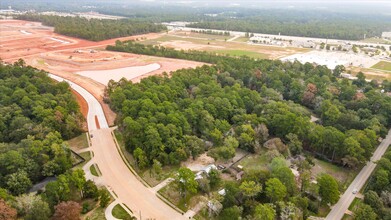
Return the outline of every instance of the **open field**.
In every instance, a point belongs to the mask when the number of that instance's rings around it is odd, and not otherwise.
[[[166,34],[154,33],[95,42],[69,37],[57,34],[53,32],[53,28],[44,26],[40,23],[36,22],[13,20],[0,20],[0,59],[6,62],[14,62],[21,58],[25,60],[26,64],[49,72],[79,84],[96,97],[102,106],[109,124],[113,126],[116,115],[103,100],[105,86],[110,79],[118,80],[123,77],[130,79],[134,82],[139,82],[142,78],[154,75],[158,75],[164,72],[169,73],[176,70],[184,68],[194,68],[198,66],[205,65],[203,63],[170,59],[124,53],[105,51],[104,48],[108,45],[114,45],[116,40],[132,40],[139,39],[152,40]],[[83,71],[88,71],[85,77],[77,74]],[[84,106],[81,99],[78,100],[81,106]],[[88,109],[82,109],[84,113]],[[112,70],[117,71],[114,75]]]
[[[362,42],[369,43],[384,44],[391,44],[391,41],[385,39],[379,38],[368,38],[360,41]]]
[[[251,154],[247,157],[240,161],[237,165],[241,165],[246,173],[257,170],[267,170],[268,168],[267,166],[270,162],[272,158],[266,153],[267,151],[266,149],[262,148],[261,147],[261,152],[258,154]]]
[[[391,80],[391,73],[383,70],[380,70],[372,68],[351,67],[350,67],[349,66],[346,70],[351,71],[352,75],[356,76],[359,71],[360,73],[360,71],[364,73],[367,79],[374,80]]]
[[[391,62],[381,61],[371,67],[372,68],[382,70],[391,71]]]
[[[1,59],[8,61],[14,61],[20,58],[23,58],[27,56],[36,55],[47,52],[71,49],[83,49],[100,47],[104,47],[110,44],[114,44],[116,40],[132,40],[141,37],[145,39],[151,39],[159,37],[162,34],[156,33],[112,39],[98,42],[94,42],[61,35],[54,33],[54,28],[45,26],[38,22],[23,21],[17,20],[0,20],[0,49]]]
[[[100,83],[102,92],[110,79],[117,81],[124,77],[134,82],[138,82],[143,78],[153,75],[158,75],[164,72],[168,73],[183,68],[194,68],[203,65],[203,63],[191,61],[185,61],[177,62],[179,60],[160,57],[154,57],[117,52],[113,52],[101,50],[93,50],[93,53],[89,52],[80,52],[80,50],[62,50],[64,51],[50,52],[31,57],[26,58],[26,63],[64,77],[71,76],[82,78],[87,78],[95,82],[94,84]],[[98,97],[104,93],[98,92]],[[92,86],[85,85],[89,88]]]
[[[321,160],[315,159],[314,160],[315,166],[312,167],[311,172],[314,178],[315,177],[319,175],[319,174],[326,173],[334,177],[337,181],[341,183],[340,186],[345,187],[343,186],[348,186],[353,180],[357,174],[359,170],[352,170],[341,167]]]
[[[227,54],[231,56],[241,56],[245,55],[254,58],[262,59],[266,58],[270,59],[274,59],[298,53],[308,52],[310,49],[283,47],[259,45],[254,45],[246,43],[248,39],[243,37],[235,39],[232,41],[227,41],[234,36],[228,36],[212,35],[189,32],[181,31],[172,31],[168,34],[162,35],[161,37],[152,39],[144,40],[141,43],[149,45],[159,45],[172,48],[187,50],[203,50],[220,54],[225,55]]]
[[[203,38],[213,40],[227,40],[233,37],[233,36],[215,35],[211,34],[199,33],[195,32],[179,31],[174,31],[175,35],[186,37],[199,38]]]

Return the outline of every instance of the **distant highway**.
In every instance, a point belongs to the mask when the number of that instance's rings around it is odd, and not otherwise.
[[[389,130],[388,134],[384,140],[380,144],[367,164],[360,172],[355,178],[343,195],[342,195],[340,199],[333,207],[328,215],[327,214],[326,220],[339,220],[343,218],[345,212],[348,208],[354,199],[356,194],[353,194],[353,190],[357,190],[360,191],[374,170],[376,166],[375,162],[381,158],[386,151],[388,147],[391,143],[391,130]]]

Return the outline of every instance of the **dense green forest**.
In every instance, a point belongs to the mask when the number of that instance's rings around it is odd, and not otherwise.
[[[94,10],[104,14],[123,16],[131,19],[132,23],[139,22],[144,25],[146,24],[176,21],[182,21],[195,22],[188,26],[193,27],[224,30],[231,31],[238,31],[269,34],[277,34],[297,36],[328,38],[351,40],[358,40],[367,37],[381,36],[381,32],[389,31],[391,24],[389,15],[378,13],[372,13],[364,8],[360,8],[361,13],[357,13],[344,9],[337,10],[340,6],[327,10],[315,9],[310,7],[302,9],[250,8],[243,7],[233,8],[226,7],[225,5],[217,5],[214,7],[192,7],[181,5],[158,5],[158,3],[135,3],[112,2],[108,3],[102,2],[96,2]],[[90,11],[79,7],[75,3],[49,4],[43,4],[27,2],[23,5],[16,3],[20,9],[28,9],[35,8],[39,11],[44,11],[45,6],[50,10],[63,11],[65,12]],[[115,32],[119,32],[123,31],[137,34],[140,31],[129,29],[129,24],[117,24],[109,21],[106,27],[109,33],[114,32],[113,35],[106,33],[98,28],[102,38],[96,39],[104,39],[122,36]],[[70,35],[95,40],[91,35],[79,31]],[[74,28],[77,29],[90,26],[83,23],[82,27]],[[65,34],[68,30],[62,30]],[[111,28],[110,26],[117,27],[121,28]],[[84,3],[88,5],[91,3]]]
[[[222,17],[190,24],[186,26],[197,28],[213,29],[235,31],[269,34],[280,35],[299,36],[334,39],[353,40],[357,40],[364,39],[364,36],[369,37],[381,36],[381,32],[388,30],[391,24],[389,20],[382,20],[380,21],[367,18],[366,22],[362,17],[354,16],[347,19],[343,19],[339,16],[333,17],[325,16],[321,13],[322,16],[317,16],[312,13],[303,13],[299,16],[297,13],[289,14],[285,14],[279,11],[272,13],[269,11],[264,11],[260,15],[237,17],[238,18]],[[361,25],[364,21],[365,25]]]
[[[186,21],[195,22],[187,26],[201,28],[258,33],[282,35],[298,36],[355,40],[363,39],[365,34],[368,37],[381,36],[382,31],[388,31],[391,25],[389,16],[378,14],[355,14],[348,12],[335,12],[312,9],[305,10],[242,8],[225,8],[223,5],[210,8],[171,7],[164,8],[149,6],[147,13],[141,6],[132,10],[128,7],[120,8],[115,5],[98,9],[99,12],[129,17],[141,20],[147,20],[155,22]],[[214,16],[208,16],[208,14],[214,14]]]
[[[66,140],[80,134],[83,120],[77,103],[66,82],[55,82],[44,72],[25,65],[23,59],[13,64],[0,63],[0,219],[24,219],[35,220],[64,219],[64,213],[71,217],[66,219],[79,219],[80,213],[85,213],[91,210],[98,203],[104,208],[111,198],[107,191],[99,190],[92,181],[86,181],[83,170],[69,170],[72,166],[71,153]],[[48,183],[44,192],[38,191],[38,194],[25,194],[33,185],[46,177],[56,176],[56,180]]]
[[[55,32],[63,35],[85,39],[94,41],[98,41],[115,38],[136,35],[154,32],[159,32],[166,29],[166,27],[162,25],[158,25],[151,22],[143,21],[137,21],[128,19],[118,20],[109,20],[89,19],[78,17],[73,17],[51,16],[46,15],[25,14],[17,16],[17,19],[42,22],[45,25],[52,26],[55,28]]]
[[[339,79],[340,69],[332,71],[323,66],[314,66],[310,64],[290,63],[282,63],[281,61],[255,60],[244,57],[240,59],[217,56],[203,52],[176,51],[173,55],[171,49],[148,46],[144,47],[128,42],[123,45],[123,50],[143,54],[181,58],[216,63],[211,67],[204,67],[193,70],[180,70],[173,74],[171,78],[163,78],[153,77],[135,85],[123,82],[109,84],[108,91],[113,109],[120,112],[119,122],[124,131],[127,147],[130,152],[136,151],[144,167],[149,165],[149,161],[158,158],[162,164],[174,164],[203,149],[192,150],[187,148],[188,145],[184,136],[188,135],[211,141],[217,148],[222,147],[225,139],[230,135],[239,140],[239,146],[253,152],[257,146],[256,130],[263,122],[271,134],[289,142],[287,135],[291,134],[296,135],[305,148],[324,158],[352,167],[363,163],[368,159],[377,143],[377,136],[385,134],[390,124],[391,116],[391,99],[377,90],[377,82],[366,83],[363,73],[359,74],[359,79],[352,82],[345,79]],[[309,113],[306,108],[321,116],[321,124],[309,123]],[[247,133],[248,138],[240,139],[243,132]],[[115,49],[121,49],[119,42]]]
[[[378,137],[386,134],[391,121],[391,98],[379,92],[377,81],[367,83],[363,74],[359,74],[358,80],[352,81],[339,78],[342,66],[332,71],[323,66],[267,60],[255,60],[244,57],[239,59],[219,57],[215,65],[177,71],[169,75],[155,76],[144,79],[137,84],[124,80],[117,82],[111,81],[106,89],[111,107],[118,112],[117,121],[124,137],[127,150],[132,153],[139,168],[143,169],[159,163],[165,165],[176,165],[190,157],[195,158],[207,150],[209,156],[219,160],[227,160],[233,157],[237,147],[259,155],[265,145],[272,146],[267,154],[270,162],[267,170],[261,169],[248,174],[239,182],[228,182],[224,186],[227,193],[222,202],[223,209],[219,215],[221,219],[238,219],[241,215],[255,219],[273,219],[277,216],[289,215],[305,217],[318,212],[319,204],[316,198],[320,197],[322,202],[334,204],[339,198],[339,185],[335,179],[328,175],[318,176],[316,187],[309,183],[310,170],[314,163],[309,159],[299,162],[300,181],[304,184],[297,186],[293,175],[283,158],[307,152],[313,155],[353,169],[362,166],[368,160],[378,143]],[[318,123],[310,122],[310,114],[320,115]],[[198,190],[182,188],[178,181],[179,190],[190,193]],[[200,54],[195,54],[193,58],[200,59],[210,59],[211,54],[203,54],[206,58],[199,58]],[[194,185],[208,193],[203,182]],[[179,176],[188,176],[192,179],[191,174],[181,170]],[[181,56],[193,57],[192,53],[184,52]],[[159,57],[164,47],[154,51]]]
[[[69,85],[65,82],[61,83],[55,83],[49,78],[45,72],[29,67],[24,66],[24,62],[21,60],[12,65],[0,64],[0,161],[0,187],[7,189],[14,195],[18,195],[25,192],[30,186],[45,177],[58,175],[63,173],[72,166],[70,156],[70,152],[67,145],[63,140],[68,139],[80,134],[80,130],[83,119],[76,101],[69,89]]]
[[[367,186],[366,185],[364,196],[364,203],[359,205],[356,214],[356,220],[375,219],[390,219],[391,213],[391,152],[389,149],[384,155],[382,159],[377,162],[378,166],[372,175]]]

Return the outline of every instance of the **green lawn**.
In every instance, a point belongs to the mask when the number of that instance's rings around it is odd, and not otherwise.
[[[90,171],[92,175],[96,176],[100,176],[100,172],[98,172],[95,166],[96,166],[98,165],[94,164],[90,166]]]
[[[74,138],[67,141],[72,150],[78,151],[79,149],[88,148],[88,143],[86,135],[86,133],[84,133],[79,136]]]
[[[236,57],[247,56],[252,58],[263,59],[269,58],[267,56],[267,55],[260,53],[252,51],[240,50],[217,50],[213,52],[215,52],[221,55],[227,55]]]
[[[192,32],[175,32],[175,35],[180,36],[190,37],[199,38],[203,38],[213,40],[223,40],[232,38],[232,36],[216,35],[212,34],[208,34]]]
[[[247,172],[254,170],[267,169],[267,165],[270,163],[271,159],[267,154],[267,149],[263,148],[261,148],[261,152],[258,154],[251,154],[245,158],[240,161],[237,165],[239,165],[243,166],[244,171]]]
[[[84,162],[76,166],[75,168],[82,168],[90,159],[91,161],[91,155],[90,151],[88,151],[86,152],[80,153],[79,155],[83,157],[85,160]]]
[[[117,204],[113,209],[112,211],[112,215],[116,218],[125,220],[129,220],[134,219],[129,214],[121,205]]]
[[[351,216],[347,214],[344,214],[343,218],[341,219],[344,220],[352,220],[355,219]]]
[[[174,182],[172,182],[166,186],[160,190],[159,189],[158,193],[174,205],[184,212],[197,205],[200,201],[204,201],[205,199],[200,192],[198,194],[192,195],[187,195],[186,198],[182,198]]]
[[[344,191],[346,186],[348,186],[353,180],[357,174],[360,169],[359,167],[355,170],[344,168],[322,160],[314,159],[315,166],[310,170],[315,177],[322,173],[326,173],[336,178],[340,184],[340,190]]]
[[[381,61],[379,62],[370,68],[372,68],[382,70],[391,71],[391,62]]]
[[[164,35],[164,36],[154,39],[149,39],[140,41],[140,43],[147,45],[158,45],[160,43],[172,41],[177,41],[181,40],[186,41],[199,42],[203,42],[204,40],[199,39],[183,38],[170,35]]]

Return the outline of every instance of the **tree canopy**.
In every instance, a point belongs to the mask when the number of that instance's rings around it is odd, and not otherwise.
[[[149,21],[141,21],[132,19],[110,20],[90,19],[79,17],[68,17],[44,15],[27,14],[17,15],[17,19],[42,22],[45,25],[51,26],[55,27],[54,32],[68,36],[80,38],[95,41],[99,41],[109,39],[143,34],[155,32],[159,32],[166,29],[166,27]]]
[[[10,190],[13,194],[17,195],[25,192],[33,184],[46,177],[58,175],[63,173],[72,166],[68,144],[63,140],[74,137],[81,133],[81,125],[84,119],[79,111],[79,107],[66,82],[56,83],[48,77],[46,73],[25,65],[23,61],[21,60],[11,65],[0,63],[0,169],[0,187]]]

